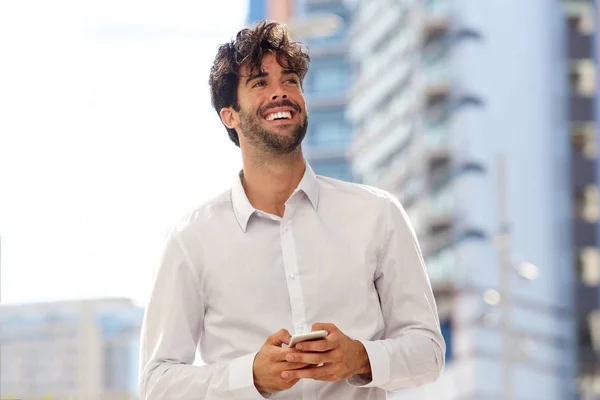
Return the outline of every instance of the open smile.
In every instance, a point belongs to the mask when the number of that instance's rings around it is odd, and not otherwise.
[[[297,113],[296,111],[288,108],[284,109],[282,108],[278,108],[269,110],[262,116],[264,120],[271,124],[275,124],[278,125],[291,123]]]

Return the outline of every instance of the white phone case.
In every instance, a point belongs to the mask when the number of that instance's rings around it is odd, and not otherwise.
[[[294,347],[298,343],[305,341],[324,339],[327,337],[328,333],[326,330],[319,330],[321,331],[316,331],[297,334],[293,335],[289,343],[289,347]]]

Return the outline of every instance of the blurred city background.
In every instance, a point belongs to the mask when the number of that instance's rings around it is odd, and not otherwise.
[[[594,0],[265,0],[180,1],[162,4],[128,1],[1,1],[0,5],[0,236],[1,240],[0,399],[136,399],[139,332],[164,229],[196,205],[230,186],[241,166],[238,149],[231,143],[210,104],[207,80],[217,45],[229,40],[241,28],[264,18],[288,23],[296,38],[309,45],[312,63],[304,85],[311,120],[304,150],[316,173],[384,188],[399,197],[415,226],[426,261],[448,347],[446,369],[439,382],[417,389],[388,395],[392,399],[600,400],[599,206],[597,160],[598,131],[596,5]]]

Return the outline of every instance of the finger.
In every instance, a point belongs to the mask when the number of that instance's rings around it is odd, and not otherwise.
[[[288,345],[291,338],[289,331],[285,329],[281,329],[272,335],[266,341],[275,346],[281,347],[282,343]]]
[[[286,356],[291,353],[297,353],[297,349],[296,351],[295,348],[283,347],[278,346],[277,348],[271,349],[269,350],[270,354],[269,358],[270,358],[271,361],[276,362],[286,362]]]
[[[330,334],[340,330],[334,324],[330,323],[325,323],[317,322],[312,325],[312,331],[325,330]]]
[[[316,380],[328,382],[334,382],[339,380],[339,378],[335,375],[324,375],[314,379]]]
[[[288,362],[285,362],[281,363],[281,369],[282,371],[287,370],[296,370],[308,367],[308,366],[312,366],[311,364],[303,363]]]
[[[329,351],[324,353],[291,353],[286,356],[286,361],[291,362],[299,362],[303,363],[316,365],[329,362],[333,362],[332,356]]]
[[[332,365],[326,365],[322,367],[318,367],[314,366],[296,370],[288,371],[283,371],[281,374],[281,378],[287,381],[295,379],[318,379],[324,376],[335,374]]]
[[[333,337],[321,340],[309,341],[303,342],[296,345],[294,349],[300,350],[303,352],[324,352],[329,351],[335,348],[337,343],[334,335]]]

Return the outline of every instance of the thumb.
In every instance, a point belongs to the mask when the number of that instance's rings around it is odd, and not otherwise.
[[[274,334],[269,337],[268,342],[273,345],[281,347],[282,343],[288,345],[291,338],[289,331],[285,329],[281,329]]]
[[[323,323],[317,322],[312,325],[312,331],[315,331],[324,330],[328,332],[328,334],[330,334],[338,330],[338,329],[334,324],[330,323]]]

